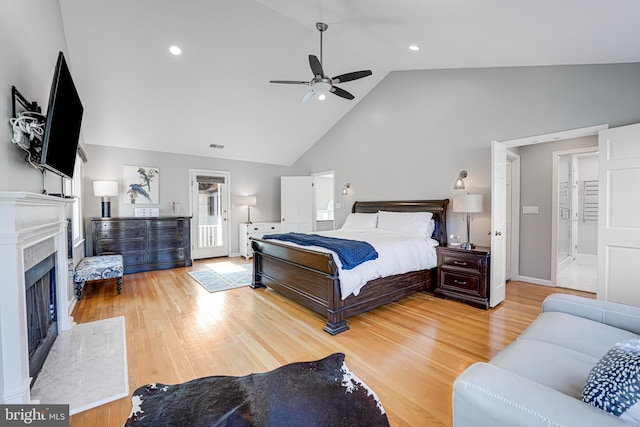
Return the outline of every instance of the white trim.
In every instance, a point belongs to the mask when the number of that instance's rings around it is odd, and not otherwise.
[[[520,238],[520,164],[521,160],[519,155],[508,150],[507,151],[507,159],[511,164],[511,244],[510,265],[511,263],[511,276],[514,277],[519,276],[519,262],[520,256],[519,252]]]
[[[515,281],[524,282],[532,284],[545,286],[550,287],[556,287],[555,285],[550,282],[552,281],[542,279],[525,276],[518,276],[515,278],[511,280]]]
[[[593,126],[569,130],[551,133],[516,139],[504,141],[500,141],[509,148],[554,141],[588,136],[597,135],[600,130],[608,129],[609,128],[608,124],[602,124]]]

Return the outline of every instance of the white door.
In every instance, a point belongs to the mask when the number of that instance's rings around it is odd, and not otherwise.
[[[314,204],[313,177],[309,176],[283,176],[281,179],[281,217],[283,232],[312,232],[313,228],[314,214],[313,216]]]
[[[203,170],[190,170],[190,181],[191,193],[190,208],[192,219],[191,239],[192,245],[192,258],[199,259],[225,256],[229,255],[229,223],[228,219],[229,203],[229,173]]]
[[[495,307],[505,299],[506,289],[505,271],[506,263],[506,177],[507,150],[505,145],[492,140],[492,150],[491,148],[492,162],[491,219],[491,266],[490,289],[490,306]]]
[[[640,288],[637,283],[640,272],[640,192],[638,188],[640,181],[640,124],[599,131],[599,189],[597,298],[631,305],[640,306]]]

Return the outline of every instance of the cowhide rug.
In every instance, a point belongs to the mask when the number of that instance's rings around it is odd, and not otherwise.
[[[140,387],[132,394],[133,409],[124,426],[344,426],[389,426],[385,412],[375,393],[353,374],[344,363],[345,354],[336,353],[318,361],[293,363],[281,367],[269,372],[238,377],[224,376],[211,376],[175,385],[153,384]]]

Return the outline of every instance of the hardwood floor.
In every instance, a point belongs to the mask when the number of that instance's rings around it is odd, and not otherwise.
[[[113,282],[89,284],[73,313],[76,323],[82,323],[118,316],[125,316],[126,328],[130,393],[142,385],[155,382],[171,384],[211,375],[242,375],[270,370],[287,363],[320,359],[334,352],[345,353],[347,366],[378,394],[392,426],[449,426],[451,422],[451,396],[453,380],[467,367],[477,361],[486,361],[516,338],[539,314],[542,300],[555,291],[594,297],[590,294],[517,282],[507,284],[507,300],[494,309],[486,311],[421,293],[350,319],[350,330],[337,336],[331,336],[322,330],[325,322],[320,316],[267,289],[254,290],[248,287],[210,294],[188,275],[188,271],[206,269],[206,263],[219,262],[243,263],[241,258],[197,261],[192,267],[125,275],[121,295],[117,296]],[[131,411],[130,396],[70,417],[72,426],[121,426]]]

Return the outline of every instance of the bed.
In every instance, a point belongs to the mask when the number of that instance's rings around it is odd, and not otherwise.
[[[284,295],[290,299],[326,317],[327,321],[324,330],[330,334],[335,335],[348,330],[347,318],[384,305],[420,291],[431,291],[435,285],[435,268],[394,275],[369,281],[360,291],[359,295],[350,295],[342,300],[338,268],[331,254],[315,250],[291,246],[276,240],[253,239],[252,248],[254,253],[253,266],[252,288],[268,287]],[[375,213],[379,211],[404,212],[431,212],[434,223],[434,230],[432,236],[441,245],[447,245],[446,214],[449,199],[438,200],[363,202],[354,202],[352,213]]]

